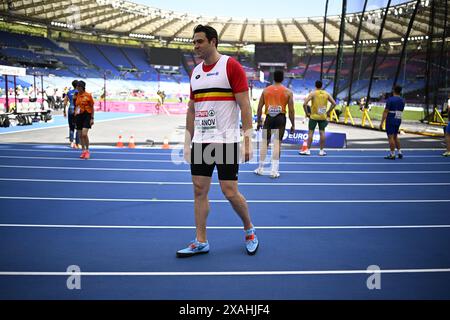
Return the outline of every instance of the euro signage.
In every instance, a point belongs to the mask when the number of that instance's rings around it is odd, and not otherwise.
[[[339,133],[329,132],[325,131],[325,147],[330,148],[346,148],[346,133]],[[282,143],[291,144],[295,144],[302,145],[304,140],[308,139],[308,130],[296,130],[291,135],[290,130],[286,129],[283,138]],[[318,130],[315,130],[313,137],[312,146],[319,146],[320,135]]]

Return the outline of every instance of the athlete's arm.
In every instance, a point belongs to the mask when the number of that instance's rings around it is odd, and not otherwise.
[[[331,108],[328,110],[327,115],[329,117],[331,113],[332,110],[336,107],[336,103],[332,96],[329,93],[328,96],[328,100],[331,104]]]
[[[94,101],[92,95],[90,95],[90,102],[89,102],[92,109],[90,124],[91,122],[91,125],[94,124],[94,111],[95,113]]]
[[[258,105],[257,114],[257,130],[259,130],[262,125],[261,119],[262,115],[262,109],[265,103],[264,98],[264,89],[263,91],[260,98]]]
[[[289,118],[291,122],[291,132],[292,134],[295,130],[295,115],[294,102],[293,95],[292,91],[289,90],[288,95],[289,96],[288,101],[288,106]]]
[[[184,157],[185,161],[189,163],[191,162],[191,158],[190,154],[191,150],[191,144],[194,133],[194,127],[195,113],[194,100],[191,98],[188,103],[188,107],[186,117],[186,129],[185,133],[184,152]]]
[[[241,116],[242,126],[244,133],[244,161],[246,162],[250,160],[252,155],[251,145],[252,141],[252,133],[253,129],[252,124],[252,115],[249,98],[248,91],[243,91],[245,92],[235,93],[235,98],[241,110]]]
[[[186,120],[186,124],[185,145],[186,143],[190,146],[194,133],[194,125],[195,115],[194,100],[190,99],[188,103],[188,106]]]
[[[64,111],[64,117],[68,116],[67,115],[67,107],[68,99],[68,95],[66,95],[63,102],[64,109],[63,113]]]
[[[241,110],[241,116],[242,126],[244,133],[244,161],[246,162],[250,160],[252,155],[251,144],[252,133],[253,129],[252,124],[252,112],[249,99],[248,87],[247,78],[244,70],[240,64],[233,58],[229,58],[227,62],[226,71],[227,69],[227,76],[235,98]]]
[[[313,93],[309,94],[305,100],[304,99],[303,107],[305,114],[306,117],[310,117],[310,113],[308,112],[307,107],[308,104],[312,98],[312,94]]]
[[[382,118],[380,123],[380,127],[381,131],[383,129],[383,125],[386,120],[387,117],[389,112],[390,106],[389,101],[387,101],[386,104],[386,106],[384,111],[382,115]]]

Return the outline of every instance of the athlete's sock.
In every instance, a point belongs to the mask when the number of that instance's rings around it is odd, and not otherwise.
[[[272,160],[272,168],[271,170],[275,172],[278,172],[279,168],[279,160]]]

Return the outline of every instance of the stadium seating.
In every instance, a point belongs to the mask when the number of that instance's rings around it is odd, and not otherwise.
[[[114,84],[110,86],[120,91],[125,88],[132,90],[138,87],[149,87],[148,83],[163,83],[185,84],[189,83],[189,74],[201,60],[190,52],[183,52],[178,73],[159,73],[152,65],[148,51],[144,48],[89,43],[74,41],[69,42],[68,46],[60,46],[52,40],[43,37],[11,33],[0,31],[0,63],[8,65],[23,65],[27,67],[27,77],[20,77],[15,81],[26,87],[33,82],[32,74],[43,75],[46,83],[58,85],[57,77],[63,78],[60,82],[67,84],[74,78],[83,79],[91,79],[91,85],[98,89],[102,88],[104,76]],[[321,62],[321,54],[311,56],[307,55],[296,59],[297,63],[288,70],[284,84],[293,90],[296,95],[307,95],[314,87],[314,82],[320,78]],[[424,75],[426,57],[419,52],[408,53],[405,70],[402,66],[398,83],[404,86],[404,93],[421,91],[425,85],[424,80],[418,79],[415,75]],[[398,63],[398,54],[391,55],[381,54],[379,58],[375,75],[377,79],[372,82],[371,97],[377,98],[383,96],[385,92],[390,91]],[[352,96],[355,100],[367,95],[371,66],[371,55],[362,57],[362,62],[358,59],[353,78]],[[346,78],[339,81],[339,89],[338,98],[343,100],[348,94],[349,81],[348,77],[353,60],[352,53],[344,55],[341,67],[341,77]],[[323,64],[324,80],[324,88],[330,93],[333,89],[333,80],[336,67],[335,55],[325,55]],[[241,63],[248,74],[257,72],[252,56],[247,54],[237,54],[232,56]],[[251,84],[253,89],[260,90],[266,87],[271,77],[269,71],[264,71],[265,82],[253,80]],[[0,79],[0,86],[4,87],[4,79]],[[12,79],[9,79],[9,86],[12,87]]]

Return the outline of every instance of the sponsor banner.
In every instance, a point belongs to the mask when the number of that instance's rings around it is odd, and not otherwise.
[[[0,66],[0,74],[4,75],[19,76],[26,76],[26,68],[16,67],[1,65]]]
[[[341,133],[327,132],[326,130],[325,135],[326,140],[325,143],[325,147],[330,148],[346,148],[346,133]],[[304,140],[308,139],[308,130],[296,130],[291,135],[290,132],[287,128],[283,137],[282,143],[302,145]],[[319,146],[320,135],[318,130],[315,130],[313,137],[312,146]]]

